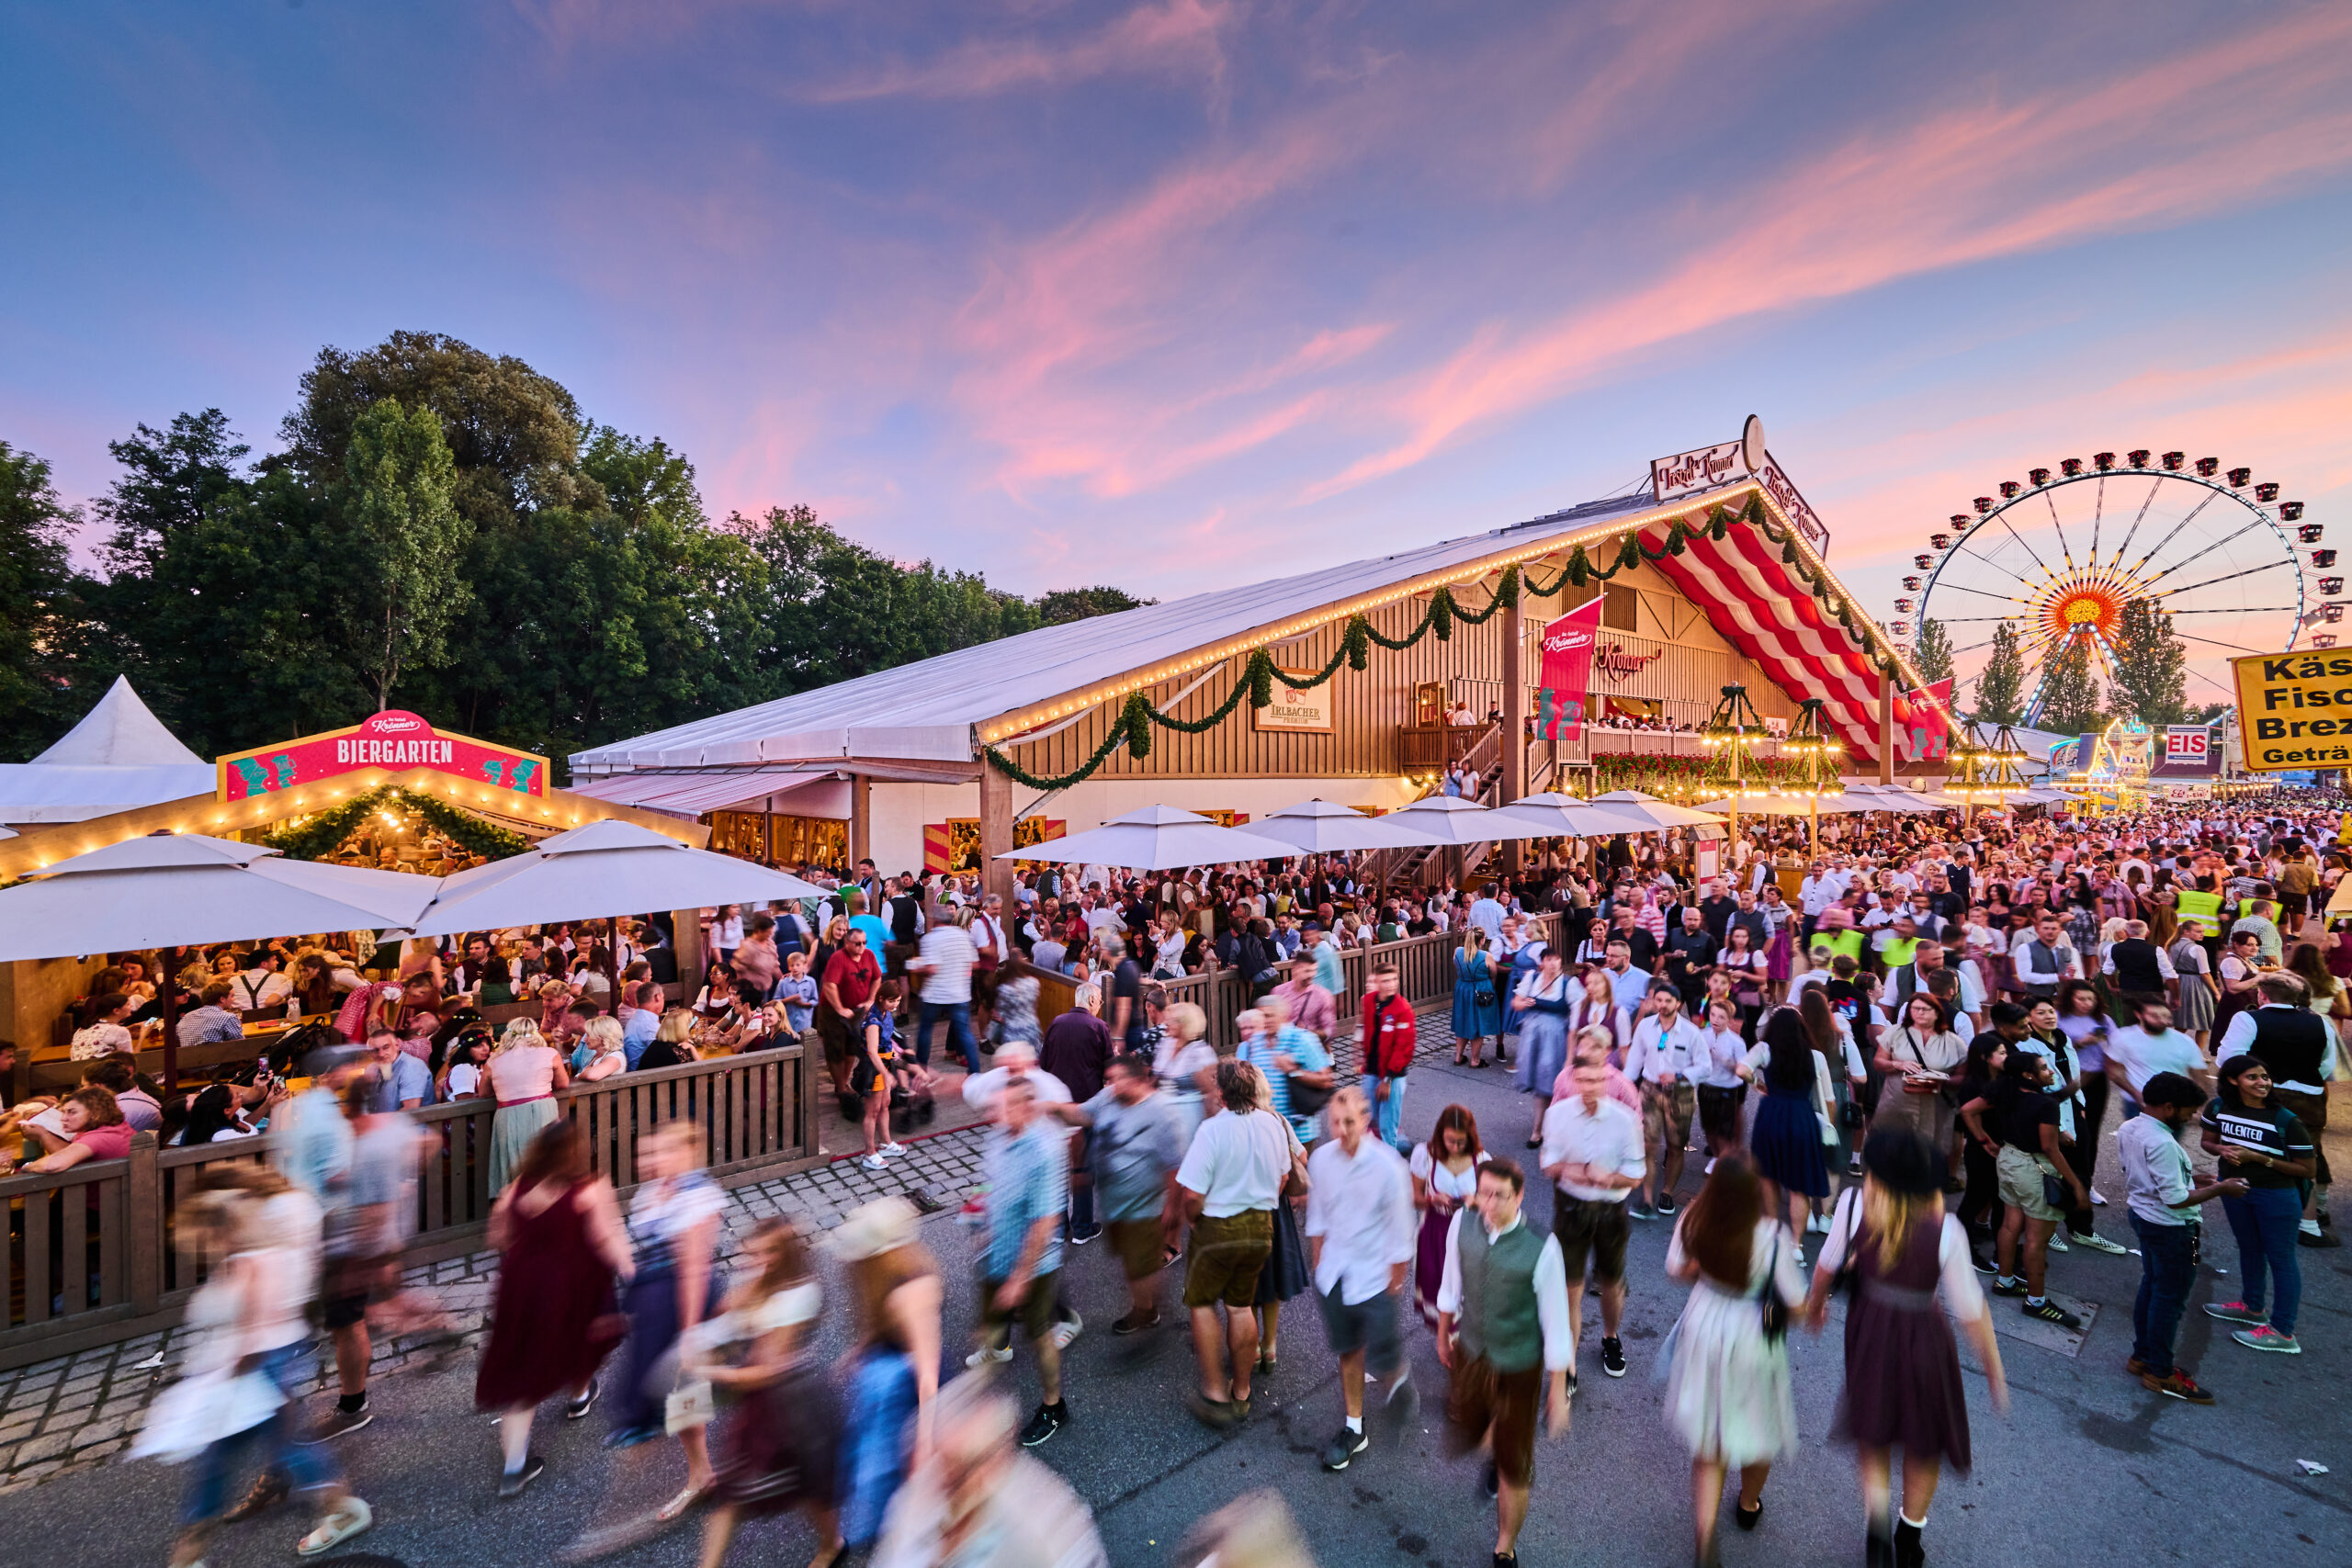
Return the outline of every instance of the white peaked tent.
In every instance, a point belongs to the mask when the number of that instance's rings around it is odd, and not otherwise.
[[[119,677],[75,727],[30,762],[0,764],[0,822],[24,824],[70,823],[209,793],[214,788],[215,768],[173,736],[145,705],[125,678]]]

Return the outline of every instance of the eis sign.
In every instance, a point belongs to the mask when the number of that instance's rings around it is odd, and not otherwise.
[[[231,804],[364,771],[439,773],[471,784],[533,797],[545,795],[548,759],[448,732],[438,732],[420,716],[399,709],[373,715],[359,725],[220,758],[217,762],[217,797]]]

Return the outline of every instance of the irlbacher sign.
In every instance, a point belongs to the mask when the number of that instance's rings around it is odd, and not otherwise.
[[[396,773],[432,771],[509,793],[544,796],[548,759],[447,732],[438,732],[420,716],[398,709],[376,714],[357,726],[219,758],[217,793],[222,802],[235,802],[371,770]]]

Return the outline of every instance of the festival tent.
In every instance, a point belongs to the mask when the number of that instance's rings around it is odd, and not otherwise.
[[[25,824],[72,823],[210,792],[214,788],[215,768],[175,738],[145,705],[125,678],[119,678],[74,728],[29,762],[0,764],[0,822]]]

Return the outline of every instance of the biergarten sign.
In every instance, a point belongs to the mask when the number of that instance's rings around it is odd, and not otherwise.
[[[296,788],[320,784],[341,776],[367,771],[435,773],[512,794],[541,798],[547,791],[548,758],[438,730],[418,715],[399,709],[373,714],[358,725],[218,758],[216,795],[222,803],[232,803]]]
[[[2286,653],[2235,658],[2232,660],[2245,767],[2249,771],[2274,773],[2352,766],[2352,654]]]

